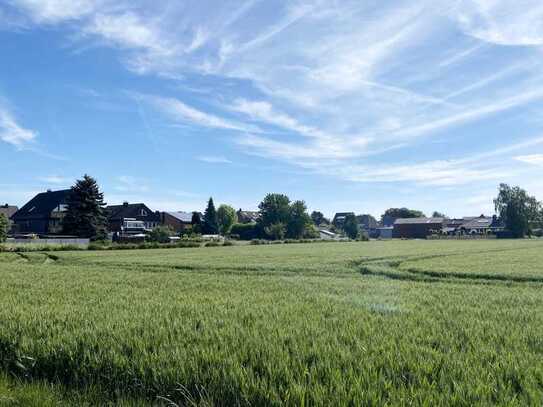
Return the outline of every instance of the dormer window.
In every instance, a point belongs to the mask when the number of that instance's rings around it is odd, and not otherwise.
[[[140,212],[140,216],[147,216],[147,211],[145,209],[141,209]]]

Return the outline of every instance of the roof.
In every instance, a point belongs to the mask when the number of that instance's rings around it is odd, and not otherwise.
[[[242,222],[244,221],[247,222],[255,222],[259,219],[260,215],[260,211],[245,211],[241,209],[237,211],[238,220]]]
[[[38,194],[33,198],[13,215],[11,219],[15,220],[23,218],[40,218],[49,216],[52,211],[61,204],[65,204],[68,196],[71,190],[67,189],[65,190],[43,192]]]
[[[143,203],[136,203],[134,204],[124,203],[121,205],[111,205],[106,207],[106,212],[109,219],[139,218],[140,220],[143,218],[150,221],[160,221],[160,217],[159,213],[153,211]],[[141,215],[141,210],[145,211],[147,215]]]
[[[396,220],[393,225],[410,224],[443,224],[445,220],[445,218],[401,218]]]
[[[179,211],[175,212],[164,212],[171,216],[180,221],[186,223],[191,223],[193,214],[192,212],[188,212]]]
[[[9,219],[17,212],[18,208],[17,206],[11,206],[7,204],[0,206],[0,214],[7,216],[5,217]]]
[[[461,225],[461,227],[466,228],[486,228],[491,227],[494,221],[495,220],[491,217],[477,217],[479,218],[474,218],[467,221]]]

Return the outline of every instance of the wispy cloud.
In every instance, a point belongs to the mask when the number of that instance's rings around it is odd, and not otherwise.
[[[525,163],[538,166],[543,166],[543,154],[532,154],[528,155],[518,156],[514,157],[515,160]]]
[[[49,175],[51,176],[46,176],[38,177],[38,180],[47,184],[68,186],[73,182],[73,178],[66,177],[57,175]]]
[[[132,193],[145,192],[149,191],[149,187],[146,180],[132,176],[122,175],[122,176],[117,177],[118,186],[117,184],[114,189],[118,191]]]
[[[13,115],[8,111],[0,106],[0,140],[13,145],[20,150],[36,139],[37,135],[35,131],[27,129],[18,124]]]
[[[149,103],[175,121],[211,128],[216,128],[241,132],[251,131],[254,132],[259,132],[258,127],[241,123],[202,111],[186,104],[178,99],[147,95],[139,95],[139,98]]]
[[[233,162],[225,157],[223,156],[200,156],[196,158],[196,159],[203,162],[213,164],[232,164]]]

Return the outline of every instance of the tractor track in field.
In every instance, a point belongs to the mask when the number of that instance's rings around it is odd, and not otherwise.
[[[417,262],[417,261],[457,256],[461,253],[455,253],[415,256],[403,256],[371,258],[365,258],[361,260],[352,262],[353,266],[363,275],[372,276],[379,276],[391,279],[421,282],[435,283],[439,282],[452,283],[481,284],[506,283],[510,284],[515,283],[530,283],[543,284],[543,277],[517,276],[498,274],[491,274],[472,272],[447,272],[435,270],[425,270],[414,267],[402,268],[402,265],[407,262]],[[508,251],[514,251],[518,249],[491,249],[480,252],[479,254],[487,254]]]

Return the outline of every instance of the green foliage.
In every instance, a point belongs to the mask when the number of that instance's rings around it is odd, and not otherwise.
[[[218,208],[217,214],[219,230],[222,235],[226,235],[230,233],[232,227],[237,220],[237,215],[235,209],[228,205],[223,204]]]
[[[517,186],[513,188],[506,184],[500,184],[498,196],[494,201],[496,211],[501,219],[505,223],[507,231],[508,229],[514,238],[521,238],[531,233],[532,228],[540,222],[541,210],[541,205],[534,196],[529,196],[526,191]]]
[[[210,198],[206,209],[204,215],[202,227],[202,231],[204,234],[215,235],[219,233],[219,229],[217,212],[215,208],[214,203],[212,198]]]
[[[414,218],[425,217],[425,215],[422,211],[414,210],[406,208],[391,208],[386,210],[384,214],[382,215],[382,219],[386,217],[397,218]]]
[[[311,218],[313,222],[316,226],[325,225],[331,224],[329,223],[331,222],[327,219],[326,219],[323,213],[319,211],[313,211],[311,214]]]
[[[0,214],[0,243],[2,243],[6,241],[9,230],[9,222],[5,215],[4,214]]]
[[[259,231],[260,229],[258,225],[254,224],[234,224],[231,229],[231,235],[235,235],[239,236],[239,239],[244,240],[250,240],[258,238],[260,235]]]
[[[447,218],[447,216],[443,213],[436,211],[434,211],[432,215],[432,217],[437,218]]]
[[[307,230],[312,226],[312,222],[310,217],[307,211],[306,205],[304,201],[296,201],[291,204],[290,208],[289,219],[287,225],[287,232],[286,234],[289,238],[298,239],[302,238]]]
[[[149,233],[148,238],[151,242],[165,243],[169,243],[170,241],[170,237],[174,236],[175,232],[168,226],[157,226]]]
[[[58,260],[30,261],[15,253],[0,254],[0,372],[0,404],[27,406],[88,405],[160,405],[162,397],[171,400],[163,405],[390,405],[465,406],[478,405],[537,406],[543,403],[543,355],[541,351],[543,300],[541,295],[543,242],[537,240],[495,241],[414,241],[243,246],[217,248],[57,253]]]
[[[347,236],[351,239],[356,239],[359,233],[359,227],[357,219],[355,215],[353,214],[348,214],[345,219],[343,227],[343,230]]]
[[[285,195],[272,193],[266,196],[259,206],[260,214],[259,222],[263,228],[267,228],[272,225],[279,224],[285,225],[289,223],[291,210],[290,205],[290,199]]]
[[[63,222],[63,233],[83,238],[89,238],[93,240],[103,240],[107,238],[107,221],[104,209],[105,205],[103,198],[103,193],[100,192],[99,187],[95,179],[85,174],[82,180],[77,180],[75,185],[71,189],[70,193],[67,199],[67,210]]]
[[[286,227],[284,223],[274,223],[264,229],[267,236],[272,240],[281,240],[285,238],[286,232],[287,231]]]

